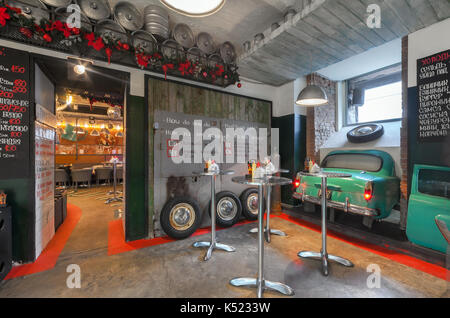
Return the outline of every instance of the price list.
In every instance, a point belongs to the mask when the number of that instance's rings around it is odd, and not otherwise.
[[[417,70],[418,96],[417,130],[419,142],[436,142],[443,141],[450,133],[450,63],[450,50],[417,60],[418,65]]]
[[[30,156],[29,151],[30,110],[29,85],[29,57],[27,53],[3,47],[0,47],[0,179],[28,177],[28,170]]]

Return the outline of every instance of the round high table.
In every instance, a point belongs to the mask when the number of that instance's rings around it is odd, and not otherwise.
[[[194,247],[208,247],[208,248],[203,261],[207,261],[211,258],[213,250],[216,249],[223,250],[229,252],[234,252],[235,248],[228,245],[222,244],[217,242],[216,235],[216,201],[215,185],[216,177],[220,175],[231,175],[235,173],[231,169],[226,171],[203,172],[194,172],[194,176],[209,176],[211,179],[211,242],[200,241],[193,244]]]
[[[230,281],[230,284],[237,287],[248,286],[257,288],[257,294],[258,298],[261,298],[264,290],[267,289],[279,292],[279,293],[290,296],[294,295],[293,289],[283,283],[269,281],[264,279],[264,239],[263,235],[264,229],[263,225],[264,213],[264,186],[268,186],[287,185],[293,182],[289,179],[285,178],[268,176],[260,179],[249,179],[244,176],[240,177],[234,177],[232,180],[233,182],[247,185],[258,186],[258,269],[257,278],[235,278]]]
[[[312,173],[300,172],[300,175],[305,176],[321,177],[321,201],[322,223],[322,248],[320,252],[304,251],[298,253],[298,256],[302,258],[310,258],[322,261],[322,269],[323,275],[328,276],[328,260],[333,261],[338,263],[347,267],[354,267],[353,263],[348,260],[341,257],[330,254],[328,254],[327,249],[327,214],[326,216],[327,208],[327,178],[347,178],[353,176],[349,174],[328,172]]]
[[[123,198],[121,197],[117,197],[118,192],[117,191],[117,164],[122,163],[120,162],[113,161],[112,163],[113,165],[113,191],[108,192],[109,195],[113,194],[113,198],[110,198],[105,201],[105,204],[109,204],[113,202],[122,202],[123,200]]]
[[[279,230],[273,229],[270,228],[270,224],[271,202],[271,198],[272,186],[268,185],[266,187],[266,225],[264,230],[265,234],[265,238],[268,243],[272,242],[271,241],[271,234],[281,236],[288,236],[284,232]],[[272,173],[271,175],[275,175],[281,173],[289,173],[289,170],[283,169],[279,169],[279,170]],[[250,230],[250,233],[258,233],[258,228],[254,228]]]

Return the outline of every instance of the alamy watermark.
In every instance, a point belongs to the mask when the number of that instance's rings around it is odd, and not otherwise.
[[[367,8],[367,12],[368,16],[366,22],[367,26],[372,29],[377,28],[381,28],[381,9],[379,5],[377,4],[370,4]]]
[[[80,289],[81,287],[81,269],[79,265],[75,264],[72,264],[68,266],[67,265],[66,272],[71,274],[66,278],[66,284],[69,289]]]
[[[252,127],[246,129],[229,127],[225,129],[225,137],[221,129],[214,127],[209,128],[203,131],[203,124],[202,120],[194,120],[193,138],[190,130],[186,128],[182,127],[175,128],[171,134],[171,139],[167,142],[168,151],[167,155],[176,164],[202,163],[207,160],[213,160],[217,163],[245,163],[249,160],[262,160],[268,156],[268,146],[271,145],[271,154],[278,153],[279,145],[279,128],[272,128],[270,131],[270,144],[269,141],[269,129],[265,128],[261,128],[257,129]]]

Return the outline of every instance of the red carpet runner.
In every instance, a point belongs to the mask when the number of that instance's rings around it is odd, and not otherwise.
[[[52,269],[55,266],[56,262],[72,232],[79,221],[82,213],[81,209],[73,205],[69,204],[67,206],[67,217],[45,249],[34,263],[32,263],[14,267],[5,279],[7,280],[41,272]]]

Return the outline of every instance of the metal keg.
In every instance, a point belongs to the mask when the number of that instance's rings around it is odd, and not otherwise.
[[[187,52],[187,59],[192,62],[198,62],[202,64],[205,62],[206,58],[206,57],[205,53],[198,48],[196,47],[191,47]]]
[[[98,22],[95,27],[95,32],[96,32],[101,36],[104,38],[110,38],[114,40],[120,41],[123,43],[128,43],[128,37],[124,28],[120,25],[114,21],[109,19],[105,19]]]
[[[162,7],[155,5],[149,5],[144,8],[144,26],[145,30],[149,32],[155,36],[158,40],[163,41],[169,38],[170,31],[169,26],[169,15],[166,9]]]
[[[122,27],[131,32],[139,30],[143,27],[144,21],[142,14],[140,12],[132,3],[128,2],[121,1],[116,4],[113,11],[114,13],[114,18]]]
[[[71,1],[73,0],[43,0],[41,1],[47,5],[54,7],[66,7],[73,2]]]
[[[56,15],[56,19],[61,21],[63,22],[72,14],[67,12],[67,7],[60,7],[55,10]],[[83,28],[89,32],[92,32],[92,25],[87,17],[81,12],[80,11],[81,17],[81,28]]]
[[[165,41],[164,41],[161,47],[161,51],[164,57],[165,57],[169,59],[174,59],[179,58],[183,59],[185,55],[183,48],[179,43],[174,40],[170,39],[169,39]]]
[[[291,8],[289,9],[288,9],[284,16],[284,20],[286,24],[287,22],[292,20],[292,19],[296,14],[297,13],[295,9]]]
[[[220,54],[224,62],[228,64],[234,63],[236,59],[236,54],[235,49],[232,43],[227,41],[222,44],[220,48]]]
[[[24,16],[30,19],[33,18],[35,19],[35,23],[39,24],[42,19],[50,20],[50,15],[44,3],[38,0],[22,0],[20,2],[13,0],[9,0],[8,5],[15,8],[20,8]]]
[[[212,68],[216,67],[216,65],[223,65],[223,60],[220,55],[216,53],[217,54],[213,54],[208,57],[208,66]]]
[[[245,41],[243,44],[244,53],[245,52],[249,52],[251,49],[251,42],[249,41]]]
[[[108,19],[111,15],[111,9],[108,2],[105,0],[76,0],[76,5],[77,3],[80,7],[82,12],[89,18],[96,21]]]
[[[155,50],[157,45],[157,41],[156,40],[151,33],[148,32],[143,30],[138,30],[132,33],[132,44],[135,49],[139,52],[143,52],[147,54],[152,54]]]
[[[280,27],[280,24],[278,22],[274,22],[271,26],[271,32],[272,32],[274,31]]]
[[[184,48],[189,49],[193,47],[195,43],[195,38],[193,33],[191,29],[188,25],[181,23],[175,25],[172,32],[173,37],[178,43],[184,47]]]
[[[203,32],[202,32],[198,34],[196,42],[198,48],[204,52],[205,54],[209,55],[215,52],[216,50],[215,44],[212,37],[209,33]]]

